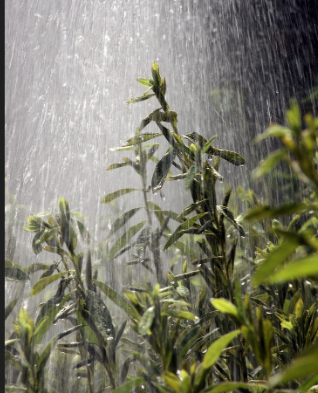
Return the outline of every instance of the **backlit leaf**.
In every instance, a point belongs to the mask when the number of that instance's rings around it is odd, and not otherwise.
[[[204,357],[203,362],[202,364],[204,369],[207,369],[213,366],[218,359],[222,352],[224,348],[226,348],[231,341],[240,333],[240,330],[236,330],[222,336],[213,343],[208,349]]]

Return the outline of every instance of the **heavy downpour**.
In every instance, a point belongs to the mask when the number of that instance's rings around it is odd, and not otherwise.
[[[317,362],[318,348],[318,3],[314,0],[241,0],[69,0],[65,1],[6,0],[5,8],[5,392],[20,390],[29,393],[84,392],[148,393],[295,392],[318,392]]]

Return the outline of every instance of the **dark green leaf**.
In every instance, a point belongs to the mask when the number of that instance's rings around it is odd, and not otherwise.
[[[176,151],[172,150],[164,155],[164,157],[160,160],[156,166],[155,170],[152,177],[151,186],[154,193],[159,191],[162,188],[164,180],[166,177],[168,173],[172,163],[176,155]]]
[[[144,382],[144,379],[140,377],[136,377],[136,378],[130,380],[122,385],[121,385],[114,390],[113,389],[113,393],[128,393],[137,388]]]
[[[124,311],[125,311],[130,318],[134,320],[139,320],[140,316],[136,310],[133,306],[128,300],[128,299],[124,297],[115,291],[115,290],[108,286],[106,284],[96,280],[92,281],[97,285],[99,289],[103,292],[118,306]]]
[[[196,169],[197,171],[196,163],[189,168],[189,169],[186,175],[185,188],[187,190],[191,187],[194,179],[196,175]]]
[[[110,337],[115,338],[115,331],[112,323],[112,319],[108,309],[100,297],[90,290],[87,290],[86,295],[86,304],[90,314],[90,316],[93,320],[97,328],[104,338]]]
[[[8,259],[5,259],[5,278],[23,282],[24,282],[31,279],[30,278],[20,266],[14,263]]]

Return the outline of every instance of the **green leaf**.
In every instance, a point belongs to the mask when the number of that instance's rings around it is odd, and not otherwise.
[[[162,315],[166,315],[181,319],[190,320],[194,321],[198,319],[193,313],[186,311],[179,310],[167,309],[160,314]]]
[[[117,218],[111,226],[110,233],[109,231],[108,237],[110,237],[112,235],[124,225],[125,225],[128,220],[138,211],[142,208],[140,206],[139,208],[135,208],[128,211],[123,214],[118,218]]]
[[[159,72],[159,68],[156,62],[154,61],[152,65],[152,76],[155,84],[159,86],[161,85],[161,78]]]
[[[14,339],[6,340],[5,342],[5,346],[7,346],[13,344],[15,342],[20,341],[20,339],[16,338],[18,339]]]
[[[5,321],[11,313],[13,309],[17,303],[19,299],[20,298],[16,298],[14,299],[6,306],[5,311]]]
[[[110,259],[114,257],[116,253],[122,249],[131,239],[142,227],[147,220],[145,220],[128,229],[123,235],[116,240],[109,253],[109,257]]]
[[[204,145],[201,151],[201,153],[202,155],[206,153],[213,142],[216,138],[217,137],[216,135],[214,136],[207,141]]]
[[[287,127],[282,126],[275,124],[271,126],[265,131],[265,132],[259,135],[254,139],[254,143],[257,143],[267,138],[272,137],[281,137],[287,135],[291,135],[292,133],[291,129]]]
[[[176,154],[176,152],[173,148],[173,150],[165,154],[164,156],[158,163],[153,174],[151,183],[152,191],[155,192],[159,191],[162,188],[164,180],[166,177],[168,173],[172,163],[175,158]]]
[[[237,391],[244,391],[248,389],[259,391],[261,389],[266,391],[267,387],[264,383],[258,382],[253,383],[253,382],[246,383],[242,382],[224,382],[219,384],[210,386],[202,391],[205,393],[219,393]]]
[[[196,169],[197,171],[196,163],[189,168],[189,169],[186,175],[185,188],[187,190],[191,187],[194,179],[196,175]]]
[[[140,377],[137,377],[121,385],[114,390],[113,389],[113,393],[128,393],[137,388],[144,382],[144,379]]]
[[[17,281],[24,282],[30,280],[30,278],[20,266],[14,263],[10,260],[9,259],[5,259],[5,278]]]
[[[125,162],[121,163],[115,163],[106,168],[106,171],[108,171],[120,168],[128,165],[128,162]]]
[[[105,204],[110,202],[115,199],[121,196],[134,191],[142,191],[141,189],[131,188],[124,188],[126,189],[121,189],[107,195],[101,200],[101,203]]]
[[[300,378],[304,378],[308,377],[311,373],[317,373],[318,346],[318,341],[306,350],[302,355],[295,359],[286,367],[284,371],[273,376],[269,379],[268,384],[269,388],[273,388],[281,384],[285,384],[296,380]]]
[[[308,205],[304,203],[287,203],[277,207],[272,208],[268,205],[262,206],[258,206],[248,211],[244,216],[244,220],[258,220],[272,218],[277,218],[277,216],[284,215],[296,214],[301,213],[305,211],[311,210],[316,208],[316,206]]]
[[[217,205],[217,209],[220,214],[224,216],[227,220],[231,222],[240,233],[240,235],[244,237],[245,235],[244,229],[243,228],[235,219],[233,213],[227,208],[229,207]]]
[[[26,273],[29,274],[33,273],[40,270],[47,270],[49,267],[49,265],[41,263],[36,263],[32,264],[26,268],[25,269]]]
[[[139,102],[144,101],[154,96],[156,94],[144,94],[144,95],[137,97],[135,97],[131,99],[128,102],[127,100],[127,104],[131,104]]]
[[[208,349],[204,357],[203,362],[202,364],[204,369],[207,369],[212,367],[218,359],[222,352],[224,348],[226,348],[231,341],[240,333],[240,330],[236,330],[234,331],[222,336],[213,343]]]
[[[236,318],[239,319],[239,313],[237,307],[225,298],[219,298],[211,300],[212,305],[218,310],[222,312],[222,313],[226,313],[232,315]]]
[[[202,217],[209,213],[205,212],[194,216],[190,218],[177,227],[177,228],[173,234],[169,237],[169,239],[164,247],[164,251],[165,250],[181,237],[183,234],[182,230],[186,230],[192,227],[194,223]]]
[[[256,179],[262,176],[268,172],[274,169],[280,161],[284,158],[287,153],[287,149],[283,147],[283,149],[278,150],[269,155],[266,159],[262,160],[257,168],[253,171],[252,176],[255,180]]]
[[[13,385],[5,385],[5,391],[9,392],[12,391],[18,391],[20,390],[27,391],[27,388],[23,387],[21,387]]]
[[[86,304],[90,314],[90,316],[93,320],[97,328],[104,338],[111,337],[115,340],[115,331],[113,325],[111,316],[108,309],[101,298],[91,290],[87,290],[86,295]]]
[[[152,79],[148,78],[144,79],[146,78],[137,78],[137,82],[146,87],[152,87],[154,82]]]
[[[244,165],[246,161],[245,160],[240,154],[235,152],[226,150],[213,148],[213,155],[219,156],[225,160],[237,166],[241,166]]]
[[[286,119],[289,126],[293,131],[298,132],[301,130],[302,121],[300,108],[296,100],[292,99],[291,102],[290,107],[291,108],[286,111]]]
[[[125,145],[121,146],[124,147],[125,147],[142,143],[160,136],[163,135],[160,133],[145,133],[133,137],[127,140]],[[151,121],[149,118],[149,122]]]
[[[268,279],[274,272],[277,267],[286,261],[289,256],[293,253],[298,246],[298,244],[294,242],[283,242],[277,246],[264,260],[260,265],[257,270],[252,280],[252,285],[256,286],[259,285]]]
[[[153,306],[151,307],[149,307],[144,313],[140,319],[138,326],[138,329],[139,333],[143,335],[147,333],[147,334],[151,334],[150,330],[149,330],[152,325],[155,315],[155,307]]]
[[[68,273],[72,273],[76,271],[73,270],[68,270],[70,271],[61,272],[51,276],[40,279],[33,287],[31,291],[31,296],[34,296],[41,292],[44,289],[50,284],[55,281],[61,277],[67,275]]]
[[[115,291],[115,290],[108,286],[106,284],[96,280],[93,280],[93,281],[99,289],[103,292],[118,306],[124,311],[125,311],[130,318],[138,321],[140,317],[139,313],[136,310],[132,305],[126,298]]]
[[[281,269],[276,272],[274,272],[265,279],[271,283],[282,282],[287,282],[296,279],[301,279],[312,276],[318,276],[318,254],[314,253],[305,257],[295,260],[287,264]]]

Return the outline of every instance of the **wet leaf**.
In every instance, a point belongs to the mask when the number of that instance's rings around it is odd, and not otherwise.
[[[208,213],[206,212],[207,213],[202,213],[190,218],[177,227],[177,228],[173,234],[169,237],[169,239],[164,247],[164,251],[165,250],[181,237],[183,234],[182,230],[186,230],[192,227],[195,222]]]
[[[113,393],[128,393],[137,388],[144,382],[144,379],[140,377],[135,377],[137,378],[132,379],[116,388],[117,389],[113,390]]]
[[[115,290],[108,286],[106,284],[96,280],[93,280],[93,281],[99,289],[103,292],[118,306],[124,311],[125,311],[130,318],[134,320],[139,320],[140,316],[139,314],[126,297],[123,296],[116,292]]]
[[[164,156],[158,163],[153,174],[151,184],[152,190],[154,193],[158,191],[162,188],[164,180],[166,177],[168,173],[172,163],[175,158],[176,154],[176,150],[172,150],[164,155]]]
[[[115,331],[112,323],[112,319],[108,309],[100,297],[90,290],[87,290],[86,295],[86,304],[89,311],[90,315],[94,322],[97,328],[104,338],[111,337],[115,338]]]
[[[131,99],[128,102],[127,100],[127,104],[131,104],[144,101],[147,100],[152,97],[156,95],[154,94],[144,94],[144,95],[137,97],[135,97]]]
[[[215,155],[219,156],[225,160],[237,166],[241,166],[244,165],[246,161],[245,160],[240,154],[235,152],[226,150],[213,148],[214,150],[212,154]]]
[[[5,278],[17,281],[24,282],[30,280],[30,278],[20,266],[14,263],[8,259],[5,259]]]
[[[126,141],[125,145],[121,146],[124,147],[125,147],[142,143],[160,136],[163,135],[160,133],[145,133],[138,135],[131,138]],[[151,121],[150,118],[148,124]],[[141,127],[140,128],[141,130]]]
[[[147,220],[145,220],[128,229],[123,235],[116,240],[109,253],[109,257],[110,259],[114,257],[118,251],[122,249],[131,239],[142,227]]]
[[[46,271],[41,275],[40,279],[51,276],[54,272],[57,267],[60,263],[60,261],[54,263],[52,263]]]
[[[219,298],[211,300],[212,305],[218,310],[222,312],[222,313],[226,313],[231,315],[238,319],[239,319],[239,312],[236,306],[226,299],[222,298]]]
[[[137,78],[137,82],[146,87],[152,87],[152,86],[154,82],[152,79],[148,78]]]
[[[159,72],[159,68],[156,62],[154,61],[152,65],[152,76],[155,84],[159,86],[161,85],[161,78]]]
[[[106,171],[108,171],[120,168],[128,165],[128,162],[125,162],[121,163],[115,163],[106,168]]]
[[[226,206],[222,206],[218,205],[217,208],[218,212],[222,215],[235,226],[235,228],[239,231],[240,235],[244,237],[245,236],[245,232],[243,228],[235,219],[233,214]]]
[[[212,367],[218,359],[222,352],[224,348],[226,348],[231,341],[240,333],[240,330],[236,330],[234,331],[229,333],[222,336],[215,341],[208,349],[204,357],[203,362],[202,364],[204,369],[208,369]]]
[[[216,138],[217,137],[216,135],[211,138],[210,139],[210,140],[206,142],[202,148],[201,153],[202,155],[206,153],[213,142]]]
[[[6,306],[5,311],[5,321],[11,313],[13,309],[17,303],[19,299],[20,298],[16,298],[14,299]]]
[[[25,269],[26,273],[29,274],[33,273],[40,270],[47,270],[50,266],[46,264],[40,263],[36,263],[32,264],[26,268]]]
[[[48,285],[57,280],[63,276],[68,275],[66,274],[76,272],[73,270],[68,270],[70,271],[61,272],[51,276],[40,279],[33,287],[31,291],[31,296],[35,296],[48,286]]]
[[[155,307],[153,306],[146,310],[140,319],[138,326],[138,329],[139,333],[143,335],[147,333],[147,334],[151,334],[150,330],[149,330],[152,325],[155,315]]]
[[[136,215],[134,214],[142,208],[140,206],[139,208],[135,208],[128,211],[123,214],[118,218],[117,218],[111,226],[110,233],[109,231],[108,237],[112,235],[124,225],[125,225],[128,220],[133,216]]]
[[[185,188],[187,190],[191,187],[194,179],[196,175],[196,172],[197,168],[196,163],[189,168],[189,169],[186,175]]]
[[[21,387],[13,385],[5,385],[5,391],[9,391],[7,392],[14,391],[27,391],[27,388],[23,387]]]
[[[115,199],[121,196],[134,191],[142,191],[141,189],[131,188],[124,188],[126,189],[121,189],[109,194],[102,199],[101,202],[101,203],[105,204],[110,202]]]

